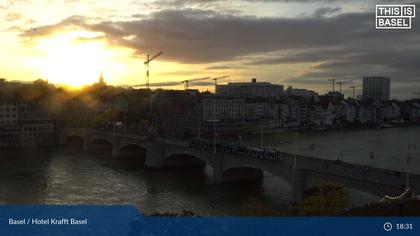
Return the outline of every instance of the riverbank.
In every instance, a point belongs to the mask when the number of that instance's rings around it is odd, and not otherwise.
[[[309,132],[316,132],[323,131],[321,132],[332,131],[361,131],[365,130],[388,129],[398,128],[415,127],[420,127],[420,123],[418,122],[412,122],[410,123],[403,123],[389,124],[385,124],[379,125],[381,124],[369,125],[352,126],[332,127],[319,127],[315,126],[307,127],[298,127],[282,128],[263,130],[263,132],[267,134],[274,133],[278,133],[290,131]],[[258,131],[251,133],[254,134],[260,134],[261,132],[262,131],[256,132]]]
[[[397,216],[420,216],[420,199],[401,199],[403,200],[391,201],[393,202],[376,203],[370,204],[366,206],[354,208],[346,211],[340,216],[373,216],[371,217],[379,216],[383,217],[384,216],[390,216],[388,217]]]

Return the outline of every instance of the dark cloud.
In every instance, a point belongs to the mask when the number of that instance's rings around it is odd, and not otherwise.
[[[347,2],[352,0],[245,0],[248,1],[255,1],[272,2],[301,2],[305,3],[316,2]]]
[[[356,39],[371,38],[374,33],[372,15],[365,13],[342,14],[334,17],[322,18],[303,18],[299,19],[243,17],[219,14],[213,11],[194,10],[188,9],[179,11],[171,10],[158,12],[144,19],[129,21],[103,22],[96,24],[87,24],[86,19],[80,16],[74,16],[66,19],[58,24],[39,27],[34,31],[26,32],[25,36],[40,36],[49,34],[58,29],[69,28],[77,26],[85,28],[89,30],[103,32],[106,36],[110,43],[121,45],[136,49],[138,54],[164,50],[166,59],[186,63],[202,63],[232,60],[253,54],[286,50],[296,50],[345,45]],[[131,35],[135,35],[130,40],[126,37]],[[385,38],[391,34],[384,34]]]
[[[228,15],[209,10],[164,10],[142,18],[129,21],[105,21],[97,23],[87,23],[86,19],[79,16],[71,17],[57,24],[37,28],[36,32],[27,32],[24,36],[40,36],[49,34],[58,29],[69,27],[80,27],[97,32],[102,32],[109,43],[135,49],[136,55],[143,55],[149,52],[165,51],[161,59],[185,63],[214,63],[226,61],[239,63],[248,60],[249,66],[304,63],[313,64],[310,71],[287,81],[291,83],[305,81],[309,83],[317,83],[328,78],[356,79],[366,75],[383,75],[392,77],[394,81],[405,83],[420,78],[420,45],[419,22],[413,22],[413,30],[374,30],[374,12],[346,13],[339,14],[340,8],[319,8],[313,16],[298,18],[270,18]],[[210,67],[206,69],[223,69],[223,67]],[[258,57],[253,55],[264,55]]]
[[[83,27],[88,28],[88,26],[86,22],[88,18],[87,18],[83,16],[79,16],[75,15],[67,18],[64,20],[56,24],[51,25],[47,25],[33,28],[27,30],[20,35],[23,37],[41,37],[50,35],[60,30],[68,30],[76,28]]]
[[[138,54],[143,54],[148,51],[165,51],[165,57],[169,60],[174,60],[185,63],[204,63],[233,60],[252,54],[294,49],[301,49],[317,47],[328,47],[332,45],[338,46],[348,43],[353,38],[361,38],[374,28],[371,15],[363,13],[343,14],[336,17],[324,18],[310,18],[296,19],[274,18],[240,17],[228,15],[220,15],[212,11],[190,10],[180,11],[162,11],[154,14],[147,19],[121,22],[105,22],[88,26],[91,30],[105,32],[110,42],[136,49]],[[137,38],[126,41],[123,37],[134,34]]]
[[[223,2],[221,3],[231,2],[235,2],[232,0],[158,0],[154,3],[160,4],[176,6],[180,6],[189,5],[187,6],[196,5],[203,5]],[[328,3],[335,2],[346,2],[350,0],[242,0],[238,2],[251,3],[277,3],[275,2],[282,3],[303,3],[322,2]]]
[[[318,8],[313,14],[314,17],[324,17],[330,15],[339,13],[342,9],[341,7],[320,7],[322,8]]]

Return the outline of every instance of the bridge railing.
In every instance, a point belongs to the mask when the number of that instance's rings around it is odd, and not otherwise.
[[[112,136],[116,136],[129,138],[146,139],[146,134],[140,134],[121,132],[116,132],[105,130],[90,129],[86,131],[88,133],[104,135]]]

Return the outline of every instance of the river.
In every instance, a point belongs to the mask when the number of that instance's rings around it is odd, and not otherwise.
[[[145,213],[181,212],[188,210],[200,215],[238,215],[252,198],[277,208],[287,205],[291,197],[291,188],[281,179],[269,173],[264,173],[264,180],[260,182],[248,182],[217,185],[211,184],[210,168],[193,169],[159,170],[144,169],[143,158],[138,156],[111,158],[111,150],[98,150],[85,152],[78,146],[60,148],[40,148],[4,149],[0,150],[0,204],[135,204]],[[408,166],[406,159],[409,141],[411,148],[410,172],[420,173],[419,150],[413,146],[420,145],[420,127],[413,128],[398,128],[392,129],[337,132],[305,132],[297,134],[288,132],[263,135],[264,144],[286,151],[296,151],[300,153],[324,158],[335,159],[341,154],[341,159],[345,161],[395,169],[406,170]],[[350,194],[351,204],[355,206],[377,200],[377,197],[364,193],[352,190]],[[243,142],[256,143],[260,141],[260,135],[243,137]],[[372,150],[375,158],[369,158]]]

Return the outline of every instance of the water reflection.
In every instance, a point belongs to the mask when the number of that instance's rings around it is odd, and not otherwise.
[[[137,204],[145,213],[164,212],[181,212],[186,209],[202,215],[237,215],[244,204],[250,199],[258,199],[275,207],[280,207],[287,203],[290,195],[287,188],[279,184],[279,178],[268,174],[263,182],[248,182],[217,185],[211,184],[210,168],[189,168],[157,170],[144,169],[144,156],[140,155],[123,157],[117,159],[111,157],[111,150],[105,149],[83,152],[80,145],[63,148],[37,149],[10,149],[1,151],[0,182],[1,203],[75,204]]]

